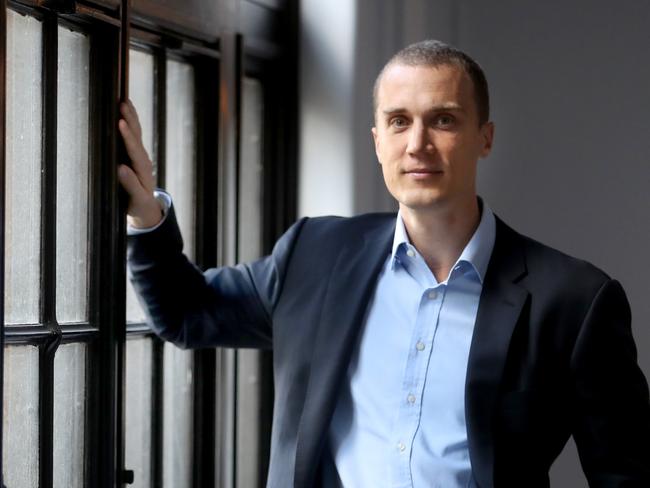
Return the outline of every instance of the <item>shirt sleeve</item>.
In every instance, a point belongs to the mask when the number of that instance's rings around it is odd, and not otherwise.
[[[127,235],[133,236],[150,232],[158,228],[166,219],[172,204],[172,200],[170,195],[165,191],[161,189],[156,189],[154,192],[154,196],[160,205],[163,213],[163,217],[155,226],[144,228],[138,228],[131,226],[127,224]]]

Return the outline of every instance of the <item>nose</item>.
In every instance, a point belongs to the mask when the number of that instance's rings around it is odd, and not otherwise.
[[[433,145],[429,138],[427,127],[420,121],[415,120],[410,129],[409,137],[407,147],[407,154],[416,155],[425,152],[431,152],[433,149]]]

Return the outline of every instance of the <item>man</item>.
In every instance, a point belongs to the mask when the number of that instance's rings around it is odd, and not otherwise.
[[[405,47],[384,68],[376,81],[374,142],[387,187],[399,203],[399,215],[301,219],[277,242],[272,255],[250,264],[199,273],[181,253],[182,242],[170,207],[161,223],[161,207],[153,195],[151,164],[141,144],[137,117],[132,107],[125,105],[120,125],[135,171],[120,167],[120,180],[131,196],[131,226],[149,229],[129,238],[129,259],[133,278],[157,333],[181,346],[273,347],[274,352],[275,400],[269,487],[531,487],[548,486],[548,469],[572,434],[591,487],[650,487],[650,407],[647,384],[636,363],[629,308],[620,285],[589,264],[567,256],[514,232],[497,218],[476,195],[476,162],[490,153],[495,128],[490,120],[487,83],[480,67],[464,53],[434,40]]]

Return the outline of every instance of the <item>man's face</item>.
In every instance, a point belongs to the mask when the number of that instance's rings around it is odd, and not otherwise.
[[[453,208],[476,198],[475,184],[477,160],[488,155],[492,146],[493,126],[490,122],[479,126],[477,110],[472,81],[462,68],[451,65],[442,65],[438,67],[396,65],[387,68],[381,79],[377,94],[377,109],[375,115],[375,126],[372,130],[377,157],[381,165],[386,186],[403,209],[422,210],[438,208]]]

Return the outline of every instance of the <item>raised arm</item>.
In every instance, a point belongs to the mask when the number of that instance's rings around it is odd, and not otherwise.
[[[279,296],[292,250],[304,220],[297,223],[278,241],[271,255],[249,264],[211,269],[204,273],[191,263],[182,252],[182,240],[174,214],[173,205],[162,222],[163,214],[160,204],[154,196],[154,181],[151,162],[141,141],[141,130],[135,109],[130,102],[119,107],[124,118],[119,121],[119,127],[133,166],[121,165],[118,170],[120,182],[129,194],[130,198],[128,213],[129,223],[132,227],[146,229],[146,232],[128,235],[128,248],[129,274],[155,332],[164,339],[184,348],[222,346],[268,348],[272,347],[272,315]]]

